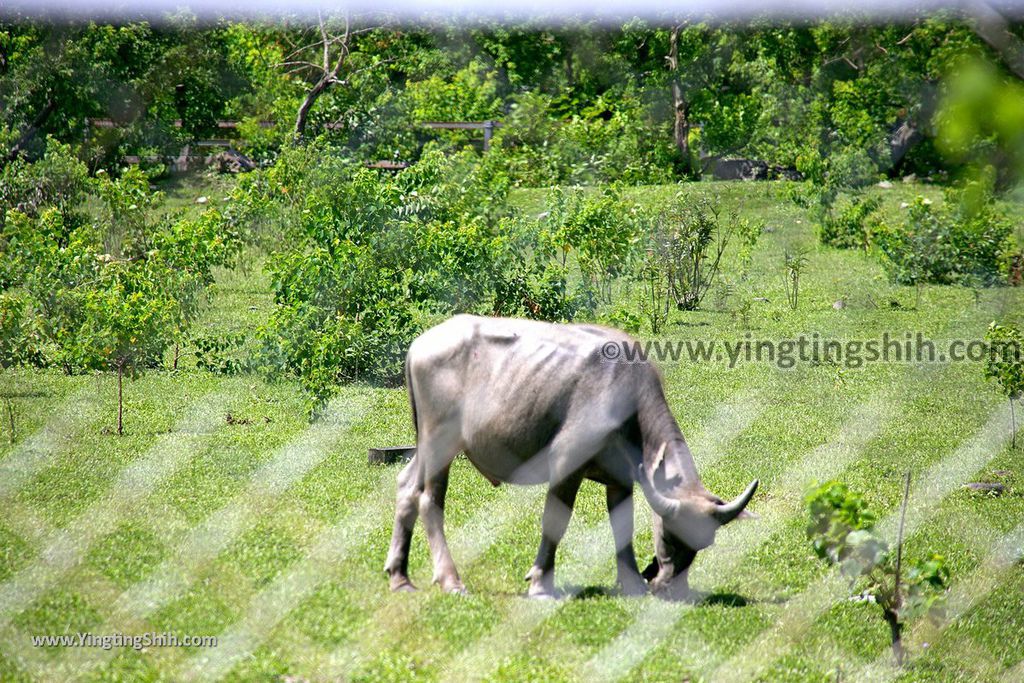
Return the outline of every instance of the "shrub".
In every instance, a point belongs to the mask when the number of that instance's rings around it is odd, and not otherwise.
[[[809,262],[806,250],[802,249],[791,251],[787,249],[784,253],[784,283],[787,300],[793,310],[797,309],[799,305],[800,282],[804,270]]]
[[[534,260],[530,265],[520,265],[510,270],[496,286],[493,310],[494,314],[505,316],[521,316],[534,319],[558,322],[568,322],[593,312],[597,303],[592,289],[583,282],[571,283],[567,269],[555,261]]]
[[[901,225],[882,227],[877,240],[890,276],[896,282],[902,284],[935,283],[940,284],[994,284],[999,278],[1004,253],[1009,247],[1011,227],[1005,216],[996,208],[990,192],[978,192],[977,183],[971,183],[966,189],[948,191],[942,208],[935,208],[926,198],[918,197],[910,207],[908,219]]]
[[[0,173],[0,227],[8,210],[16,210],[31,217],[37,217],[44,208],[56,208],[69,226],[82,222],[83,218],[77,212],[88,189],[88,168],[74,154],[69,147],[49,137],[44,155],[36,162],[30,163],[19,157],[5,166]]]
[[[502,126],[495,135],[490,154],[498,159],[515,185],[535,187],[568,184],[587,184],[617,182],[632,184],[654,184],[671,182],[673,175],[673,150],[669,130],[652,130],[647,109],[635,93],[628,91],[617,97],[599,97],[591,102],[572,102],[570,106],[562,107],[549,96],[535,92],[525,93],[516,97]]]
[[[137,167],[129,167],[119,178],[113,178],[103,170],[97,173],[95,189],[103,204],[100,221],[104,252],[116,256],[137,257],[150,249],[151,232],[149,228],[153,213],[163,201],[163,193],[150,191],[149,177]]]
[[[562,259],[562,266],[570,254],[575,256],[582,279],[595,291],[599,291],[606,302],[611,303],[611,281],[628,271],[640,240],[639,207],[624,200],[618,188],[612,187],[597,193],[588,193],[578,188],[571,190],[556,188],[549,194],[547,202],[548,211],[541,224],[541,240],[548,257]]]
[[[25,364],[42,365],[39,333],[28,313],[26,303],[23,298],[9,293],[0,293],[0,369]]]
[[[226,219],[233,222],[250,215],[272,220],[288,215],[295,221],[281,226],[286,235],[267,263],[278,307],[259,332],[262,349],[260,363],[271,372],[297,376],[316,412],[344,381],[366,381],[385,384],[400,383],[405,352],[425,317],[463,312],[490,312],[495,305],[495,295],[509,262],[508,220],[501,216],[508,186],[501,173],[467,153],[447,157],[435,148],[427,151],[419,163],[396,175],[383,174],[336,159],[337,151],[322,141],[300,150],[285,150],[277,166],[240,189],[236,211]]]

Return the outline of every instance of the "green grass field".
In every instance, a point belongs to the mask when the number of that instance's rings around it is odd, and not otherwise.
[[[381,571],[389,539],[396,467],[369,467],[367,447],[411,443],[414,438],[404,390],[345,386],[323,420],[310,425],[297,385],[249,376],[223,378],[195,369],[186,349],[179,371],[153,371],[126,385],[125,436],[115,437],[115,378],[22,370],[3,374],[1,391],[12,398],[16,428],[12,440],[5,413],[0,440],[0,680],[478,680],[1024,680],[1024,436],[1010,449],[1007,404],[976,362],[941,364],[875,363],[860,368],[804,363],[786,371],[769,362],[664,364],[666,391],[709,490],[731,498],[756,476],[762,484],[751,506],[761,519],[724,528],[713,548],[699,554],[690,581],[704,598],[692,605],[615,597],[613,547],[601,489],[586,483],[558,560],[556,582],[577,597],[539,603],[522,598],[538,539],[542,489],[493,488],[462,459],[454,467],[447,508],[448,537],[470,596],[449,596],[430,586],[431,565],[421,527],[415,534],[410,571],[421,592],[393,596]],[[776,183],[688,185],[687,191],[710,191],[766,225],[747,278],[736,278],[734,261],[724,264],[733,289],[709,296],[702,312],[673,314],[665,339],[783,339],[802,333],[855,340],[918,331],[934,339],[979,339],[991,319],[1023,321],[1024,290],[933,287],[921,291],[891,285],[874,257],[819,246],[806,213],[783,198]],[[913,471],[906,551],[912,558],[935,550],[946,556],[953,576],[946,620],[915,623],[906,636],[911,658],[903,672],[892,667],[886,626],[874,605],[849,600],[850,587],[814,556],[804,533],[803,494],[812,481],[837,477],[863,493],[891,531],[906,469]],[[259,322],[273,305],[267,278],[256,270],[220,272],[199,332],[243,331]],[[219,635],[217,648],[33,648],[30,636],[77,633]],[[783,291],[783,251],[800,247],[810,250],[799,310],[790,310]],[[899,184],[882,192],[890,216],[917,192],[940,198],[935,187]],[[643,565],[652,553],[648,508],[637,505],[637,548]],[[671,198],[677,187],[650,187],[630,191],[652,206]],[[1000,481],[1008,486],[1002,497],[975,493],[961,487],[969,481]],[[542,210],[543,190],[513,195],[524,211]],[[171,189],[173,201],[186,206],[203,188],[186,184]]]

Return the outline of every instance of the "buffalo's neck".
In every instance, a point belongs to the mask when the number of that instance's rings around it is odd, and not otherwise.
[[[638,411],[638,420],[641,434],[644,463],[649,467],[662,444],[667,444],[664,455],[667,471],[682,477],[684,486],[700,486],[700,480],[692,456],[676,420],[671,412],[659,384],[650,390],[639,402]]]

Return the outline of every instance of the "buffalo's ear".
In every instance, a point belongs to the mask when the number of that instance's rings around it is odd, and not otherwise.
[[[667,442],[663,442],[649,462],[645,463],[645,467],[649,480],[659,489],[663,491],[666,487],[667,473],[665,459],[665,453],[667,449]]]

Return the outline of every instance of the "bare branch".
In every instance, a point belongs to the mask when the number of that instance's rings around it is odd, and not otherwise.
[[[987,3],[980,0],[965,3],[965,11],[976,34],[997,53],[1005,65],[1019,78],[1024,80],[1024,43],[1010,31],[1009,26],[1005,18]]]
[[[313,68],[313,69],[322,71],[322,69],[319,65],[311,63],[312,62],[297,60],[299,61],[292,61],[280,62],[272,65],[273,68],[278,68],[302,66]]]
[[[319,10],[318,8],[318,13],[319,27],[323,44],[323,71],[328,71],[330,64],[329,53],[330,43],[324,22]]]

